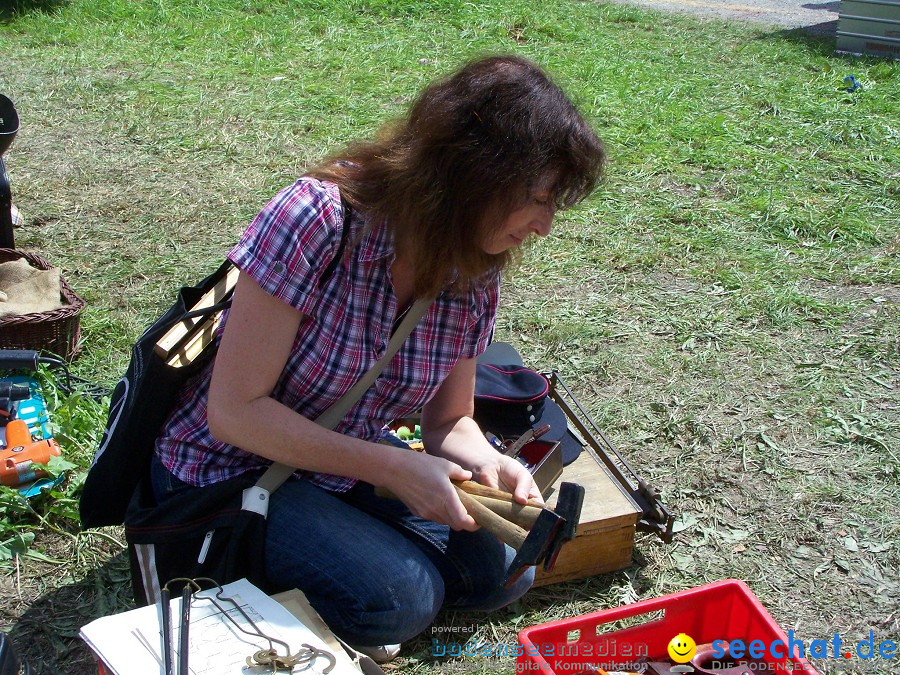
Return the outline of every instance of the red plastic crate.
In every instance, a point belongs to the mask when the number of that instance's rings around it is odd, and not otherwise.
[[[627,665],[637,664],[644,655],[651,660],[671,662],[667,650],[669,642],[679,633],[686,633],[699,645],[717,640],[743,640],[746,646],[753,640],[761,640],[766,647],[763,659],[768,665],[767,673],[817,675],[817,671],[804,659],[796,656],[777,658],[771,655],[769,645],[775,640],[782,640],[781,652],[787,654],[788,638],[745,584],[737,580],[726,580],[664,596],[568,619],[538,625],[522,630],[518,638],[522,649],[517,661],[517,672],[550,675],[596,672],[597,666],[606,670],[628,670]],[[650,614],[644,622],[617,630],[608,625],[614,622]]]

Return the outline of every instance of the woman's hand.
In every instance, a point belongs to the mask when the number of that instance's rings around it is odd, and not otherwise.
[[[523,504],[530,499],[544,502],[531,473],[517,459],[504,455],[491,447],[484,456],[484,463],[471,468],[474,480],[484,485],[513,493],[515,501]]]
[[[447,525],[456,530],[476,531],[479,526],[468,513],[460,500],[451,480],[465,481],[472,479],[472,472],[465,470],[458,464],[449,460],[418,452],[400,450],[402,459],[384,482],[385,486],[409,508],[412,513],[425,519]]]
[[[423,408],[422,423],[423,439],[428,452],[448,459],[470,469],[475,479],[485,485],[511,492],[517,502],[524,504],[529,498],[543,501],[532,476],[522,464],[515,459],[501,454],[488,444],[481,430],[472,418],[474,404],[473,400],[476,369],[476,359],[466,359],[458,361],[434,396]]]

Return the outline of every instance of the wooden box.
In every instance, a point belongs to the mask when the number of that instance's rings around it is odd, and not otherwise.
[[[534,478],[535,482],[543,497],[547,499],[562,473],[563,469],[562,451],[558,442],[552,442],[537,440],[526,444],[515,456],[528,467]]]
[[[581,484],[585,489],[584,502],[575,540],[567,543],[562,549],[552,571],[548,572],[539,567],[536,574],[535,587],[591,576],[624,568],[631,564],[636,526],[642,512],[617,480],[615,480],[591,448],[587,447],[575,461],[564,468],[562,474],[546,498],[547,503],[554,507],[559,483],[565,481]]]

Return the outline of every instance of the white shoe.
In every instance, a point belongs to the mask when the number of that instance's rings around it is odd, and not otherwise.
[[[388,663],[399,655],[401,644],[390,644],[386,645],[353,647],[354,650],[369,657],[378,664]]]

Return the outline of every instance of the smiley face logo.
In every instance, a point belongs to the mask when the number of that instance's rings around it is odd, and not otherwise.
[[[668,654],[673,661],[680,664],[686,663],[692,659],[696,652],[696,643],[691,637],[684,633],[681,633],[672,638],[668,645]]]

